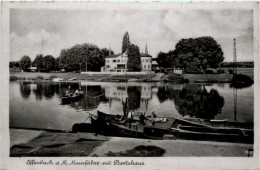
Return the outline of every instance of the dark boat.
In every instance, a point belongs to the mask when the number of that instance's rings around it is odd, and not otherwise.
[[[84,96],[84,92],[82,91],[81,90],[78,94],[74,94],[76,93],[72,94],[66,95],[62,97],[61,96],[62,104],[68,104],[72,102],[78,101],[79,100]]]
[[[158,118],[146,117],[145,122],[143,122],[134,116],[131,118],[125,118],[120,115],[114,115],[108,114],[98,111],[96,115],[90,115],[91,119],[91,123],[97,131],[97,133],[101,133],[105,135],[118,136],[124,136],[138,138],[163,139],[164,135],[173,135],[174,138],[184,139],[201,140],[209,140],[229,142],[236,142],[253,143],[253,129],[247,129],[227,127],[214,127],[209,125],[209,123],[214,124],[223,123],[223,121],[219,121],[209,122],[202,124],[200,119],[200,123],[196,122],[195,119],[192,121],[174,117]]]

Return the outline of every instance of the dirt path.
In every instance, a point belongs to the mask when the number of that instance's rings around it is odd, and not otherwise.
[[[68,133],[48,132],[38,131],[34,132],[29,130],[12,129],[11,136],[12,134],[11,141],[10,156],[14,157],[21,156],[61,156],[100,156],[104,157],[109,156],[124,156],[133,157],[137,156],[141,157],[162,156],[166,157],[189,156],[221,156],[228,157],[235,156],[243,157],[247,156],[246,151],[253,148],[253,145],[247,144],[241,144],[217,142],[196,141],[174,140],[158,140],[138,139],[114,137],[108,137],[91,133]],[[26,136],[27,138],[23,140],[18,138],[22,135]]]
[[[246,151],[253,148],[253,146],[249,144],[239,144],[219,142],[198,141],[178,140],[151,140],[143,139],[121,138],[114,137],[95,149],[90,155],[91,156],[135,156],[155,156],[174,157],[183,156],[187,157],[194,156],[222,156],[226,157],[237,156],[242,157],[247,156]]]

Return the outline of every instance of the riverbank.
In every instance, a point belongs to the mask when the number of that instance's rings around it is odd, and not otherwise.
[[[14,78],[20,80],[29,80],[36,81],[34,80],[43,81],[52,81],[50,80],[56,77],[63,79],[65,80],[63,81],[70,81],[70,79],[75,79],[77,81],[81,80],[82,81],[105,81],[109,82],[116,81],[122,81],[124,82],[130,80],[134,80],[143,82],[144,81],[152,81],[153,77],[156,77],[156,74],[152,74],[130,75],[120,75],[100,74],[90,74],[70,73],[50,73],[32,72],[10,72],[10,78]]]
[[[248,149],[252,149],[254,145],[248,144],[230,143],[218,142],[198,141],[176,140],[161,140],[139,139],[115,137],[109,137],[100,135],[96,135],[92,133],[64,133],[40,131],[34,131],[32,136],[32,130],[14,129],[10,128],[10,137],[11,142],[10,155],[11,157],[40,156],[44,157],[55,156],[80,156],[103,157],[110,157],[108,156],[117,157],[142,157],[161,156],[165,157],[190,156],[213,156],[236,157],[246,157]],[[20,140],[17,134],[23,134],[24,139]]]
[[[15,79],[21,80],[44,81],[51,81],[52,78],[57,77],[63,79],[65,80],[63,81],[70,81],[70,79],[75,79],[74,81],[94,81],[117,82],[125,82],[129,81],[144,82],[156,82],[161,81],[165,79],[169,76],[162,74],[164,73],[145,74],[137,75],[121,75],[99,74],[91,74],[69,73],[52,73],[30,72],[10,72],[10,80],[17,80]],[[187,80],[187,82],[194,83],[230,83],[232,79],[233,75],[234,74],[223,73],[225,74],[183,74],[183,79]],[[254,69],[252,68],[238,68],[238,74],[242,74],[247,75],[253,79],[254,79]]]

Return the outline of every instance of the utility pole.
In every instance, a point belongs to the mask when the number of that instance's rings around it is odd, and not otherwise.
[[[236,48],[236,39],[234,39],[233,46],[233,76],[236,75],[237,75],[237,63]],[[237,89],[235,88],[233,89],[234,101],[234,120],[237,121]]]
[[[237,62],[236,49],[236,39],[234,39],[233,46],[233,75],[236,75],[237,73]]]
[[[86,73],[87,71],[87,54],[86,56]],[[86,49],[87,51],[87,46]]]

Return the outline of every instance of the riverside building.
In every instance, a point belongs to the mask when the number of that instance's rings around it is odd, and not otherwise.
[[[120,54],[114,54],[110,55],[105,58],[105,66],[101,67],[101,72],[127,72],[127,68],[128,54],[127,55],[128,50],[127,49],[124,53]],[[152,56],[148,54],[147,46],[146,45],[145,53],[141,53],[141,60],[142,72],[146,72],[148,73],[152,71]]]

